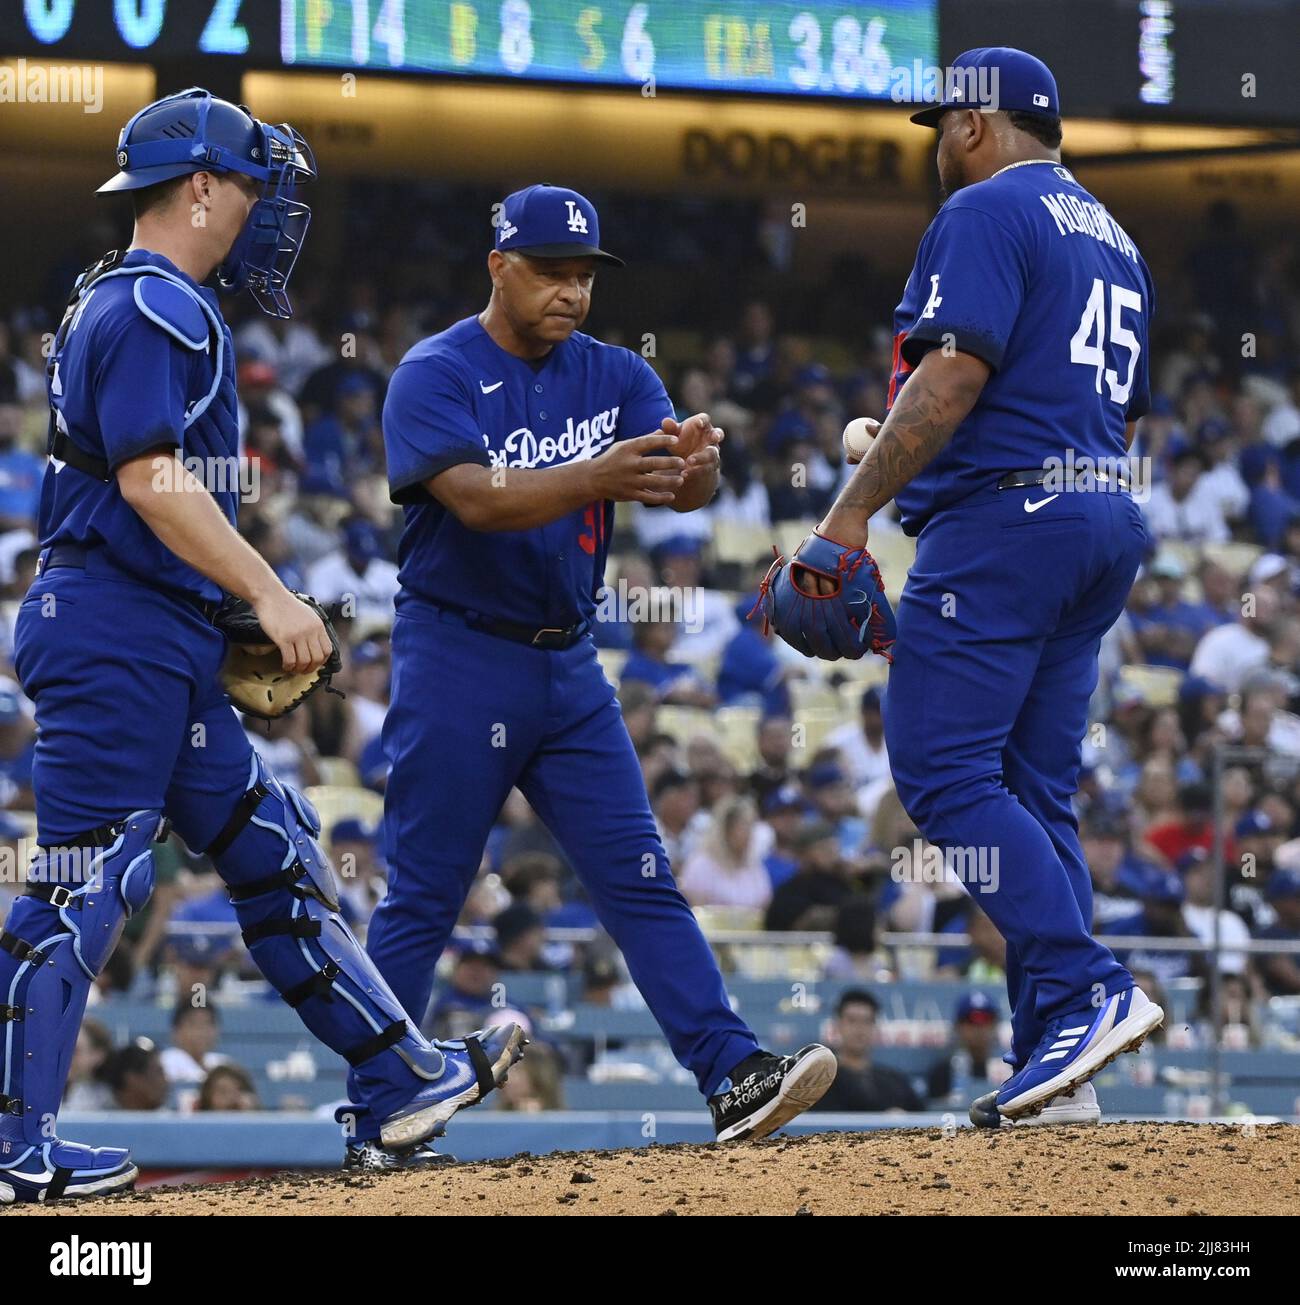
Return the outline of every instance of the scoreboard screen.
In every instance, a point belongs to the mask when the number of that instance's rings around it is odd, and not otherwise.
[[[936,0],[621,0],[303,0],[282,0],[281,54],[284,64],[409,71],[759,93],[889,98],[902,70],[934,63],[938,46]]]
[[[938,0],[0,0],[0,54],[109,60],[233,57],[254,68],[295,67],[653,87],[876,99],[911,98],[911,83],[936,62],[938,47]]]

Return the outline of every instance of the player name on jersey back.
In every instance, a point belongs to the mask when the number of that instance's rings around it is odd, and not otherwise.
[[[1091,199],[1085,199],[1075,194],[1060,191],[1053,194],[1043,194],[1038,197],[1054,220],[1059,234],[1064,235],[1078,234],[1090,236],[1109,245],[1136,263],[1138,259],[1138,248],[1101,203]]]

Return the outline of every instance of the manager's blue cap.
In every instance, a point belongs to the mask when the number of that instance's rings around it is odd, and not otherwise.
[[[926,126],[936,127],[944,112],[954,108],[973,108],[994,111],[1019,111],[1050,117],[1059,116],[1059,103],[1056,83],[1052,73],[1042,61],[1023,51],[1010,47],[982,47],[963,52],[946,71],[941,99],[912,115],[911,122]]]
[[[513,251],[544,258],[589,257],[610,265],[623,266],[623,261],[599,248],[599,222],[594,205],[577,191],[542,183],[517,191],[506,198],[496,219],[495,248],[502,252]]]

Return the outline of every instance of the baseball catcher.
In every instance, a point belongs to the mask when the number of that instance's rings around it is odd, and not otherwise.
[[[128,1152],[63,1140],[55,1124],[89,990],[114,950],[128,916],[145,908],[154,886],[153,848],[171,822],[192,849],[209,855],[229,890],[249,953],[310,1030],[350,1064],[356,1105],[347,1162],[360,1168],[428,1163],[428,1142],[456,1112],[496,1087],[522,1049],[521,1029],[507,1023],[450,1044],[426,1041],[340,916],[337,887],[312,803],[276,777],[251,746],[227,695],[261,716],[286,712],[338,668],[338,645],[318,606],[290,592],[235,530],[237,495],[225,470],[238,453],[233,344],[215,293],[202,285],[214,272],[225,290],[248,289],[263,312],[290,316],[286,287],[310,218],[296,192],[316,174],[311,152],[297,131],[257,121],[246,109],[193,88],[146,106],[122,129],[115,175],[101,190],[131,193],[136,225],[130,248],[104,256],[79,279],[49,357],[50,457],[41,499],[38,574],[16,618],[15,667],[35,706],[39,734],[33,769],[39,849],[0,935],[0,1204],[108,1194],[131,1187],[137,1172]],[[193,467],[217,471],[210,490]]]

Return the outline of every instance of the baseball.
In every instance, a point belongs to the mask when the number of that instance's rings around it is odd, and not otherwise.
[[[880,427],[880,423],[874,419],[858,417],[850,421],[844,429],[842,437],[845,454],[850,462],[857,463],[865,456]]]

